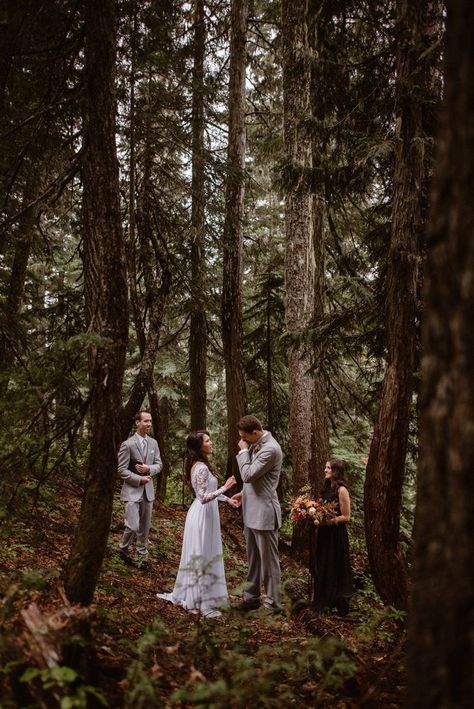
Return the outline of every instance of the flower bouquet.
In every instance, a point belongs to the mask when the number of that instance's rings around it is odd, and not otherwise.
[[[301,495],[291,500],[291,514],[290,519],[293,524],[308,523],[317,526],[328,523],[332,519],[337,516],[337,502],[322,502],[322,500],[315,500],[306,495]]]

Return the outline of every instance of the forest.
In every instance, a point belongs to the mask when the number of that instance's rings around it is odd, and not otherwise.
[[[244,709],[301,706],[353,708],[466,709],[474,706],[474,497],[470,491],[474,459],[474,2],[461,0],[3,0],[0,10],[0,708],[188,707]],[[207,618],[156,599],[156,593],[171,589],[178,569],[185,522],[194,495],[185,478],[185,440],[190,431],[208,431],[213,443],[212,467],[222,484],[234,475],[239,492],[249,485],[240,464],[239,421],[248,413],[257,417],[282,447],[283,463],[277,489],[282,515],[279,543],[282,613],[238,612],[248,570],[248,540],[241,510],[220,504],[223,557],[231,606],[218,618]],[[319,497],[329,460],[344,460],[351,507],[348,535],[354,587],[348,615],[320,611],[312,601],[312,556],[321,534],[291,516],[298,496]],[[124,528],[124,503],[116,455],[134,433],[139,411],[149,412],[160,456],[146,565],[130,562],[118,547]]]

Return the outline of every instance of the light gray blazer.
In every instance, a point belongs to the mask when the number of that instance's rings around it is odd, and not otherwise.
[[[146,500],[151,501],[155,500],[155,494],[153,480],[143,486],[140,482],[142,475],[130,469],[131,465],[131,461],[142,461],[142,455],[140,443],[140,438],[137,433],[122,443],[118,455],[118,473],[124,482],[121,489],[120,500],[127,502],[135,502],[140,500],[144,496]],[[158,474],[162,469],[162,463],[159,449],[157,441],[147,435],[147,453],[146,458],[143,462],[150,467],[150,471],[146,474],[152,477]]]
[[[241,450],[236,457],[243,483],[242,498],[242,507],[244,526],[259,530],[274,530],[281,527],[281,510],[277,494],[277,488],[280,476],[283,456],[280,446],[269,431],[265,431],[259,441],[248,449]]]

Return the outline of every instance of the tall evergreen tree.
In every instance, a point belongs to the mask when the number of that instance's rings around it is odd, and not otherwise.
[[[310,188],[311,140],[306,121],[310,113],[310,55],[308,39],[307,0],[283,0],[282,5],[283,98],[284,113],[285,167],[285,191],[286,261],[285,269],[287,330],[291,334],[300,334],[308,325],[313,314],[314,302],[314,258],[311,217],[312,202]],[[311,450],[312,409],[314,393],[314,380],[309,371],[311,362],[307,351],[293,343],[289,350],[288,370],[289,374],[290,440],[293,471],[293,486],[295,493],[308,483],[312,455]]]
[[[324,133],[321,129],[326,118],[325,83],[327,69],[326,62],[325,30],[331,8],[330,4],[320,0],[312,0],[308,7],[308,22],[309,44],[311,55],[310,94],[311,118],[316,122],[311,135],[311,159],[313,176],[312,185],[312,240],[314,252],[314,301],[312,317],[315,323],[323,319],[325,312],[324,298],[325,276],[325,247],[324,243],[325,193],[323,166],[326,147]],[[315,365],[312,410],[312,418],[311,463],[309,473],[312,489],[318,493],[323,483],[325,463],[329,456],[329,439],[326,398],[326,387],[322,371],[320,366],[323,344],[318,344],[314,355]]]
[[[415,532],[415,550],[412,599],[409,619],[408,704],[423,709],[438,707],[466,709],[474,703],[474,652],[472,612],[474,605],[472,573],[474,566],[474,503],[471,489],[474,464],[474,338],[472,324],[474,320],[474,257],[472,184],[474,179],[474,50],[472,39],[474,28],[474,6],[466,0],[448,0],[445,53],[445,91],[428,234],[428,253],[422,333],[422,382],[420,400],[420,445]]]
[[[190,413],[192,430],[206,429],[207,380],[207,333],[205,295],[205,192],[204,133],[204,110],[205,104],[204,69],[206,34],[204,0],[194,0],[194,34],[192,104],[192,184],[191,249],[191,305],[189,356],[190,372]]]
[[[430,82],[430,63],[422,60],[427,48],[428,14],[430,3],[426,0],[415,5],[399,0],[396,5],[398,46],[396,69],[396,128],[394,190],[390,246],[388,257],[386,301],[386,331],[387,365],[367,466],[364,493],[364,509],[367,546],[372,575],[378,592],[386,603],[405,609],[408,597],[408,581],[406,565],[399,543],[401,500],[413,393],[417,339],[417,311],[419,271],[423,245],[423,221],[422,217],[427,159],[423,147],[425,139],[423,114]]]
[[[92,600],[104,555],[109,531],[116,478],[115,460],[120,442],[118,413],[120,409],[128,324],[128,314],[124,243],[120,210],[118,165],[115,140],[116,116],[115,62],[116,58],[116,4],[114,0],[105,0],[99,4],[92,0],[87,0],[85,23],[86,93],[84,125],[85,158],[83,163],[84,259],[85,294],[89,328],[99,339],[90,349],[91,417],[91,438],[89,459],[79,521],[67,566],[65,588],[70,601],[88,605]]]
[[[135,319],[138,331],[137,336],[141,357],[140,366],[134,380],[121,414],[122,428],[122,440],[126,437],[131,429],[135,413],[140,409],[148,390],[153,389],[153,375],[160,339],[161,329],[165,308],[171,285],[171,276],[168,264],[166,243],[155,225],[156,210],[154,198],[154,188],[152,176],[152,160],[153,140],[151,128],[151,99],[145,106],[145,114],[142,157],[143,177],[137,207],[137,258],[140,265],[146,294],[145,305],[145,312],[139,312]],[[148,72],[149,96],[151,93],[151,71]],[[153,421],[158,436],[159,420]],[[136,282],[130,285],[133,292],[136,288]],[[135,295],[134,303],[139,299]]]
[[[242,313],[242,291],[244,204],[245,135],[245,104],[246,44],[248,9],[248,0],[232,0],[229,80],[228,143],[226,198],[223,243],[222,329],[222,336],[226,377],[227,427],[227,475],[234,474],[239,475],[235,456],[238,438],[237,423],[246,410],[246,391],[244,375]]]

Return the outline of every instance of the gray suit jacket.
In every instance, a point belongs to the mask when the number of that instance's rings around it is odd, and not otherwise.
[[[237,460],[241,476],[244,483],[242,493],[242,507],[244,526],[259,530],[277,530],[281,525],[281,510],[277,494],[277,488],[280,476],[283,456],[280,446],[269,431],[265,431],[259,441],[248,449],[241,450],[237,456]]]
[[[158,474],[162,468],[162,463],[158,444],[155,439],[147,436],[147,451],[146,460],[142,461],[142,450],[140,444],[140,437],[137,433],[122,443],[118,455],[118,473],[124,482],[121,489],[120,497],[122,501],[129,502],[138,501],[144,496],[146,500],[151,501],[155,500],[155,494],[153,480],[145,485],[139,484],[142,476],[132,469],[131,461],[141,461],[150,467],[150,471],[146,474],[152,477]]]

